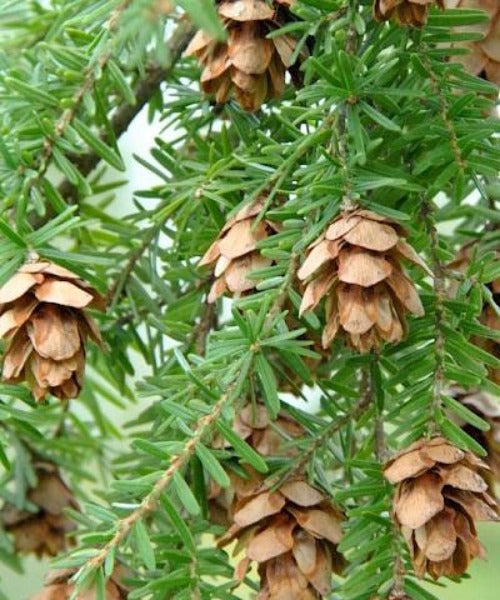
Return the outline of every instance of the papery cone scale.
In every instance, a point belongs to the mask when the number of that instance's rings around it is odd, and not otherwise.
[[[45,582],[45,587],[28,600],[71,600],[75,587],[70,581],[71,577],[76,573],[76,569],[60,569],[48,573]],[[105,600],[126,600],[127,596],[127,588],[123,580],[127,577],[127,571],[122,565],[116,565],[111,576],[105,583]],[[76,600],[93,600],[97,597],[95,588],[91,588],[82,592],[76,596]]]
[[[496,85],[500,85],[500,2],[496,0],[444,0],[445,8],[461,8],[471,10],[480,10],[486,13],[488,17],[487,21],[467,27],[460,27],[459,32],[469,31],[483,34],[483,39],[473,42],[454,42],[453,46],[469,49],[468,53],[450,57],[451,61],[461,63],[469,73],[483,77]]]
[[[443,9],[445,0],[374,0],[373,10],[375,18],[379,21],[385,21],[393,19],[400,25],[409,25],[417,27],[422,27],[427,21],[429,7],[434,6]]]
[[[217,4],[217,10],[227,32],[227,39],[223,43],[213,39],[201,30],[197,33],[186,50],[186,56],[195,55],[204,68],[201,78],[201,84],[204,92],[214,97],[218,104],[226,103],[232,96],[246,110],[252,112],[260,108],[263,103],[272,98],[278,98],[283,94],[287,70],[293,69],[291,62],[296,43],[293,37],[286,35],[266,38],[270,32],[284,25],[292,17],[288,9],[292,4],[291,0],[274,0],[270,3],[260,0],[220,0]]]
[[[351,346],[363,353],[380,348],[384,342],[396,343],[403,338],[405,330],[405,313],[410,312],[418,316],[423,316],[423,307],[414,285],[403,270],[401,260],[408,260],[430,273],[421,258],[404,240],[404,230],[397,224],[370,211],[357,209],[343,214],[326,229],[325,233],[309,247],[306,259],[298,272],[299,279],[306,282],[300,310],[300,314],[314,309],[325,297],[325,325],[322,337],[323,348],[328,348],[337,335],[342,335]]]
[[[485,552],[477,537],[476,522],[481,520],[490,521],[498,520],[498,509],[495,501],[487,492],[488,485],[480,474],[481,470],[488,469],[488,465],[469,452],[458,449],[441,436],[427,440],[423,439],[415,443],[388,461],[384,468],[384,475],[389,482],[396,485],[394,501],[394,517],[408,544],[416,576],[423,577],[426,573],[435,579],[444,576],[453,577],[465,574],[471,560],[477,557],[484,557]]]
[[[199,266],[213,265],[215,278],[208,296],[208,302],[212,303],[224,294],[234,295],[236,297],[247,294],[256,288],[258,281],[248,277],[252,271],[271,266],[273,261],[263,256],[257,248],[258,242],[267,238],[278,230],[277,224],[265,219],[256,224],[255,219],[264,207],[264,200],[260,199],[240,210],[232,219],[228,220],[215,242],[210,247],[200,261]]]
[[[27,500],[38,508],[36,512],[20,509],[13,505],[8,503],[3,506],[0,512],[0,520],[5,530],[13,536],[14,544],[16,551],[22,554],[33,554],[40,558],[44,556],[55,556],[66,549],[71,541],[68,535],[75,529],[75,525],[64,513],[65,508],[79,508],[71,491],[63,481],[55,465],[48,463],[39,463],[34,465],[38,483],[27,493]]]
[[[8,340],[3,362],[3,378],[8,384],[26,381],[37,401],[42,401],[48,393],[64,400],[76,397],[79,393],[83,382],[85,363],[85,343],[88,336],[100,345],[101,337],[95,321],[85,312],[85,308],[104,308],[104,299],[77,275],[60,266],[44,260],[36,260],[26,264],[6,283],[0,289],[0,336]]]
[[[241,581],[253,562],[257,562],[262,586],[257,598],[264,600],[280,600],[285,598],[316,599],[327,597],[331,591],[331,573],[340,573],[345,563],[336,548],[342,536],[343,513],[328,500],[324,493],[313,486],[299,473],[271,489],[263,476],[246,466],[247,478],[231,474],[232,487],[230,502],[226,504],[229,526],[226,534],[219,539],[219,547],[237,540],[235,555],[244,552],[244,556],[237,565],[235,575]],[[236,433],[247,441],[256,451],[265,456],[294,456],[297,450],[286,442],[286,438],[295,439],[303,435],[303,428],[289,415],[281,412],[276,421],[271,423],[265,407],[258,403],[245,405],[237,414],[233,427]]]

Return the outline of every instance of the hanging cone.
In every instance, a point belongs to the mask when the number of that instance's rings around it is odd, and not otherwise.
[[[7,502],[0,511],[0,521],[5,529],[13,536],[16,551],[23,554],[34,554],[39,558],[46,556],[54,556],[66,549],[71,539],[66,535],[75,530],[75,524],[63,513],[66,508],[79,508],[71,491],[62,480],[55,465],[48,463],[39,463],[34,465],[38,483],[27,493],[27,500],[37,507],[37,512],[22,510]]]
[[[489,492],[493,497],[495,494],[495,483],[500,481],[500,403],[493,397],[479,390],[471,391],[466,391],[458,387],[455,387],[450,390],[450,395],[461,403],[471,411],[489,424],[491,428],[487,431],[483,431],[468,423],[462,422],[459,423],[463,430],[482,446],[488,454],[485,460],[489,467],[487,470],[480,471],[481,476],[486,480],[489,486]]]
[[[458,253],[457,258],[446,266],[449,269],[455,270],[462,274],[466,273],[476,247],[478,242],[470,242],[462,247]],[[500,318],[496,311],[490,304],[485,302],[479,320],[484,326],[493,331],[500,331]],[[472,336],[471,341],[479,347],[483,349],[500,360],[500,344],[497,340],[476,336]],[[495,279],[486,285],[491,291],[495,304],[500,307],[500,279]],[[490,378],[498,385],[500,385],[500,367],[488,366],[488,373]],[[451,297],[455,297],[458,286],[455,282],[449,287],[449,293]],[[500,252],[497,252],[496,260],[500,258]]]
[[[403,339],[405,330],[405,313],[410,312],[420,317],[425,313],[413,282],[405,275],[401,263],[402,258],[416,264],[432,275],[416,252],[402,238],[404,231],[399,225],[370,211],[358,209],[342,215],[329,226],[324,234],[309,247],[307,258],[298,272],[299,279],[307,282],[299,313],[315,309],[322,298],[326,296],[326,322],[322,337],[322,346],[327,349],[338,334],[342,334],[349,344],[361,352],[368,352],[381,346],[383,342],[397,343]]]
[[[235,578],[243,580],[252,560],[256,562],[261,580],[261,588],[257,598],[261,600],[278,600],[288,598],[311,600],[325,597],[331,592],[331,576],[333,572],[340,573],[343,567],[343,560],[336,548],[342,536],[343,513],[332,504],[321,491],[311,486],[300,473],[270,489],[264,478],[250,467],[246,467],[247,479],[231,472],[232,496],[227,512],[231,524],[226,533],[218,542],[218,546],[224,546],[237,539],[234,555],[246,552],[235,569]],[[293,457],[298,450],[286,442],[295,439],[305,434],[303,429],[289,414],[282,412],[271,424],[264,404],[248,404],[238,412],[233,425],[234,431],[263,456]]]
[[[233,477],[235,496],[232,509],[233,523],[224,536],[219,540],[218,545],[224,546],[238,539],[235,554],[245,549],[245,555],[236,568],[235,576],[242,581],[250,565],[250,560],[258,563],[261,580],[261,591],[258,597],[262,600],[277,600],[281,598],[294,598],[313,599],[326,597],[331,591],[331,574],[342,572],[343,560],[336,548],[342,537],[343,514],[318,490],[307,483],[303,477],[286,481],[274,491],[266,488],[264,480],[249,469],[249,480]]]
[[[466,71],[474,75],[480,76],[495,84],[500,85],[500,3],[496,0],[444,0],[445,7],[449,9],[454,8],[459,8],[485,11],[488,16],[488,21],[470,26],[457,28],[457,32],[477,32],[483,35],[483,39],[476,42],[454,42],[453,47],[465,48],[469,50],[469,54],[450,56],[450,61],[462,63]]]
[[[60,569],[48,573],[45,582],[45,587],[39,592],[30,598],[30,600],[70,600],[74,589],[74,585],[68,581],[77,571],[77,569]],[[105,585],[105,600],[126,600],[127,596],[127,588],[123,581],[128,574],[125,568],[118,564],[115,568],[111,576]],[[95,590],[87,590],[76,596],[75,600],[94,600],[96,596]]]
[[[417,27],[422,27],[427,22],[428,10],[433,4],[443,10],[445,0],[374,0],[374,4],[373,9],[376,20],[381,21],[387,21],[393,18],[399,25],[411,25]]]
[[[246,111],[255,111],[270,98],[278,98],[284,93],[286,70],[294,71],[291,60],[297,43],[291,36],[283,35],[268,39],[268,34],[286,24],[292,18],[288,9],[293,0],[275,0],[269,3],[262,0],[218,0],[217,9],[227,31],[227,40],[222,42],[212,39],[203,31],[198,31],[186,51],[187,56],[195,55],[204,68],[201,78],[201,84],[204,92],[215,97],[216,102],[220,104],[227,102],[232,95]]]
[[[215,280],[208,295],[208,302],[212,303],[227,292],[237,297],[246,294],[255,289],[258,283],[255,279],[249,279],[248,276],[252,271],[270,266],[273,260],[263,257],[257,248],[258,242],[267,238],[278,230],[278,226],[274,223],[265,219],[255,225],[254,220],[263,208],[265,201],[261,199],[239,211],[234,218],[230,219],[225,225],[217,239],[209,248],[199,263],[200,266],[215,264],[214,269]]]
[[[101,343],[100,333],[94,320],[83,311],[86,307],[104,309],[104,301],[89,285],[69,270],[47,261],[26,263],[0,290],[0,336],[7,339],[8,343],[3,362],[3,378],[8,383],[27,382],[35,398],[39,403],[49,393],[63,400],[78,397],[83,381],[85,362],[85,341],[89,336],[97,343]]]
[[[472,558],[485,556],[485,551],[477,537],[476,521],[498,521],[498,510],[495,500],[487,494],[487,484],[477,471],[481,469],[488,469],[488,465],[469,452],[455,447],[441,436],[430,440],[421,439],[387,462],[384,469],[385,478],[396,487],[394,502],[394,517],[408,544],[416,576],[422,577],[427,573],[436,580],[442,576],[455,577],[465,573]]]

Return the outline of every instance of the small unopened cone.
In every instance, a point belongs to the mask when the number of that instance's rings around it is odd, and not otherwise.
[[[221,42],[213,39],[201,30],[196,34],[186,51],[186,55],[195,55],[204,68],[201,78],[201,84],[204,92],[215,97],[216,103],[225,103],[233,96],[246,111],[255,111],[267,100],[280,97],[284,92],[286,72],[292,67],[291,59],[296,45],[294,38],[286,34],[269,39],[267,35],[272,31],[284,25],[290,17],[289,8],[292,0],[274,0],[270,3],[263,0],[220,0],[217,4],[218,12],[227,31],[227,41]]]
[[[371,211],[358,209],[343,214],[332,223],[320,237],[309,247],[306,259],[298,272],[298,278],[306,283],[300,310],[301,314],[315,309],[321,300],[325,298],[325,325],[322,336],[322,346],[327,349],[338,335],[342,335],[351,346],[364,353],[379,348],[384,342],[397,343],[403,339],[405,331],[405,314],[409,312],[421,317],[425,312],[412,280],[404,273],[402,259],[412,262],[431,274],[420,257],[404,239],[404,230],[397,224]]]
[[[254,220],[264,207],[264,200],[258,201],[241,209],[235,216],[226,223],[217,239],[210,247],[200,261],[199,266],[213,265],[215,279],[208,296],[208,302],[212,303],[224,294],[233,295],[237,297],[249,293],[256,288],[258,281],[248,277],[252,271],[271,266],[273,261],[263,256],[257,248],[258,242],[265,239],[277,231],[277,224],[265,219],[256,224]]]
[[[411,25],[417,27],[422,27],[427,22],[428,12],[429,8],[434,5],[442,9],[444,8],[444,0],[375,0],[373,9],[375,18],[380,21],[385,21],[393,19],[400,25]]]
[[[104,308],[104,300],[94,289],[69,270],[48,261],[42,260],[25,264],[0,290],[0,336],[8,340],[3,362],[3,378],[8,384],[26,381],[37,401],[42,401],[48,393],[65,400],[78,396],[83,383],[85,363],[85,341],[89,337],[99,344],[101,337],[95,321],[85,312],[85,308]]]
[[[498,521],[498,509],[495,500],[487,493],[488,485],[478,472],[489,466],[470,452],[459,449],[442,437],[437,437],[429,440],[422,439],[389,460],[384,469],[384,476],[391,483],[396,485],[394,501],[394,517],[403,534],[409,547],[415,574],[421,578],[427,573],[434,579],[444,576],[451,577],[459,576],[465,573],[472,559],[485,556],[485,551],[477,536],[476,521]]]

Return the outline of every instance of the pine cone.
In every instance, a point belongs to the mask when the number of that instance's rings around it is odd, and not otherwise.
[[[283,483],[275,492],[267,489],[262,479],[254,474],[247,480],[234,477],[235,497],[233,512],[234,523],[218,542],[218,546],[225,546],[235,539],[239,540],[238,549],[246,547],[246,556],[236,568],[237,578],[243,579],[251,561],[258,562],[261,582],[260,600],[301,599],[316,599],[330,594],[332,572],[341,573],[343,561],[336,548],[342,536],[341,524],[344,515],[327,500],[321,492],[311,486],[302,477]]]
[[[66,535],[75,529],[74,523],[62,512],[67,508],[79,508],[71,491],[62,480],[55,465],[48,463],[37,463],[35,469],[38,484],[27,493],[27,500],[39,508],[35,513],[20,509],[9,503],[5,504],[0,513],[0,521],[5,529],[13,535],[16,551],[25,554],[34,554],[39,558],[46,556],[54,556],[66,549],[70,540]]]
[[[421,302],[413,283],[404,273],[399,259],[404,258],[427,270],[425,264],[412,248],[401,237],[405,232],[399,225],[370,211],[359,209],[342,215],[331,224],[323,235],[310,246],[307,258],[298,272],[299,279],[308,281],[300,308],[300,314],[315,308],[322,298],[326,296],[326,323],[322,337],[322,346],[327,349],[340,330],[349,344],[361,352],[367,352],[375,348],[379,348],[384,341],[396,343],[403,339],[405,328],[405,313],[409,311],[419,316],[425,314]]]
[[[376,20],[381,21],[387,21],[394,17],[395,21],[401,25],[410,25],[418,27],[422,27],[427,21],[429,7],[435,4],[443,10],[445,0],[375,0],[373,9]]]
[[[466,272],[478,242],[473,241],[463,246],[459,251],[456,258],[446,266],[449,268],[455,270],[463,274]],[[500,318],[494,309],[490,304],[485,303],[480,316],[479,321],[488,328],[494,331],[500,331]],[[473,336],[471,340],[474,344],[496,357],[500,360],[500,344],[497,340],[477,336]],[[492,293],[493,299],[498,306],[500,306],[500,279],[496,279],[488,283],[488,287]],[[492,366],[488,366],[488,370],[489,376],[496,384],[500,385],[500,368]],[[455,281],[449,288],[450,296],[455,297],[458,286]],[[497,252],[496,259],[500,258],[500,252]]]
[[[490,494],[494,495],[494,488],[495,480],[500,482],[500,404],[491,396],[479,390],[471,391],[466,391],[460,388],[456,387],[449,391],[453,397],[482,419],[489,423],[490,427],[489,431],[483,431],[470,424],[463,422],[459,423],[462,429],[483,447],[487,453],[485,460],[490,468],[479,473],[488,482]]]
[[[69,600],[74,590],[74,585],[69,583],[69,579],[76,573],[77,569],[60,569],[49,573],[46,578],[45,587],[39,592],[30,598],[30,600]],[[127,575],[126,570],[120,565],[115,567],[110,579],[106,582],[105,589],[105,596],[106,600],[126,600],[127,596],[127,589],[122,581]],[[76,600],[91,600],[95,598],[95,591],[89,590],[77,595]]]
[[[444,576],[459,576],[466,572],[470,561],[477,556],[484,557],[485,552],[477,537],[475,522],[499,520],[496,502],[486,492],[488,485],[478,473],[478,469],[488,469],[487,465],[470,452],[459,450],[440,436],[429,440],[419,440],[387,462],[383,473],[389,482],[397,485],[394,502],[395,518],[409,546],[415,573],[422,578],[426,572],[435,579]]]
[[[285,35],[267,39],[268,33],[283,26],[291,17],[288,9],[293,0],[274,0],[270,4],[262,0],[220,0],[218,4],[218,11],[228,33],[228,39],[224,42],[216,41],[201,30],[197,33],[186,50],[186,56],[195,55],[204,68],[201,78],[202,89],[206,94],[214,95],[217,103],[225,103],[233,95],[246,111],[255,111],[270,98],[279,98],[284,92],[286,71],[292,67],[291,60],[296,43],[292,37]]]
[[[226,292],[232,293],[237,297],[252,290],[257,286],[258,281],[246,278],[253,270],[265,268],[272,264],[272,260],[263,256],[256,248],[257,242],[267,238],[278,230],[278,226],[270,221],[264,219],[254,227],[254,217],[260,213],[265,202],[261,199],[250,205],[246,206],[237,213],[235,217],[227,221],[217,239],[209,248],[199,263],[200,266],[215,263],[214,274],[216,278],[209,293],[208,302],[212,303]]]
[[[444,0],[445,8],[459,8],[481,10],[487,13],[489,20],[485,22],[466,27],[460,27],[459,32],[471,31],[483,34],[484,39],[476,42],[454,42],[452,46],[466,48],[471,51],[467,54],[449,57],[451,61],[462,63],[466,71],[472,74],[481,76],[495,84],[500,85],[500,3],[496,0]]]
[[[343,566],[343,559],[336,549],[342,535],[341,526],[343,515],[322,493],[307,483],[301,474],[281,484],[276,491],[271,491],[262,476],[250,467],[245,467],[247,479],[231,472],[231,489],[219,492],[218,499],[218,508],[224,507],[230,526],[226,534],[219,539],[218,546],[225,546],[237,538],[238,542],[236,553],[245,548],[247,553],[236,568],[236,576],[240,581],[244,578],[252,560],[258,562],[261,581],[261,590],[257,598],[261,600],[314,600],[330,593],[331,571],[339,573]],[[250,403],[237,412],[233,426],[234,431],[263,456],[291,457],[297,454],[296,448],[287,444],[287,439],[296,439],[304,435],[303,427],[290,415],[282,411],[275,421],[271,422],[264,404]],[[225,442],[218,439],[219,448]]]
[[[37,401],[42,401],[48,392],[63,400],[78,396],[82,385],[85,365],[85,340],[89,335],[97,344],[102,341],[95,321],[81,309],[88,307],[103,308],[103,299],[85,282],[69,270],[47,261],[26,263],[0,290],[0,337],[7,338],[8,343],[3,362],[3,377],[7,383],[16,383],[25,380]]]
[[[286,443],[287,439],[298,439],[304,434],[304,429],[289,415],[282,410],[276,419],[271,422],[266,407],[260,403],[253,404],[249,403],[236,413],[233,423],[233,431],[248,443],[262,456],[284,456],[292,457],[298,454],[298,450]],[[235,488],[241,487],[243,480],[232,473],[229,474],[232,483],[231,487],[223,489],[212,481],[209,482],[208,503],[211,521],[217,524],[225,526],[231,525],[233,518],[233,507],[235,499]],[[244,483],[252,488],[261,482],[261,476],[255,471],[247,467],[248,480]],[[219,435],[212,443],[213,448],[229,448],[230,444]]]

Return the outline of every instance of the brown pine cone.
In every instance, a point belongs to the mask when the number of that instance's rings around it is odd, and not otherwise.
[[[411,25],[417,27],[422,27],[427,21],[428,11],[430,6],[435,5],[442,9],[444,8],[444,0],[375,0],[373,8],[375,18],[379,21],[387,21],[393,18],[399,25]]]
[[[481,76],[495,84],[500,85],[500,3],[496,0],[444,0],[445,7],[481,10],[487,13],[489,20],[472,26],[460,27],[459,32],[471,31],[481,33],[485,38],[476,42],[454,42],[452,46],[467,48],[469,53],[450,57],[451,61],[462,63],[466,71],[474,75]]]
[[[456,258],[446,266],[448,268],[457,271],[462,274],[466,273],[475,249],[478,243],[474,241],[463,246],[459,251]],[[484,326],[494,331],[500,331],[500,318],[494,308],[485,302],[479,320]],[[474,336],[470,339],[474,344],[496,357],[500,360],[500,343],[496,340],[478,336]],[[500,307],[500,279],[496,279],[488,283],[488,287],[492,294],[495,303]],[[492,366],[488,366],[488,372],[489,376],[496,384],[500,385],[500,368]],[[453,282],[449,288],[449,293],[451,297],[455,297],[458,286],[458,282]],[[496,260],[500,259],[500,252],[497,252]]]
[[[230,473],[232,487],[211,497],[211,502],[216,498],[220,516],[222,508],[229,527],[225,535],[219,539],[218,546],[225,546],[237,538],[236,555],[245,548],[246,554],[236,568],[235,576],[239,580],[243,580],[252,560],[258,563],[261,585],[258,600],[283,600],[292,598],[300,600],[314,600],[329,595],[332,572],[340,573],[343,567],[343,559],[336,549],[342,535],[343,514],[318,490],[307,483],[303,475],[298,474],[280,484],[275,491],[271,491],[263,476],[250,467],[245,467],[247,478]],[[237,412],[233,425],[234,431],[262,456],[294,457],[299,452],[286,441],[303,437],[304,429],[292,416],[282,411],[272,423],[265,407],[262,403],[249,403]],[[220,438],[217,445],[227,445]]]
[[[348,344],[363,353],[380,347],[383,342],[397,343],[403,339],[405,330],[405,312],[411,312],[421,317],[424,313],[420,299],[413,283],[405,274],[401,265],[402,257],[427,270],[421,258],[402,238],[404,231],[399,225],[371,211],[357,209],[339,216],[309,248],[307,258],[298,272],[299,279],[307,281],[299,313],[315,309],[322,298],[326,296],[326,323],[322,337],[323,348],[328,348],[338,333],[342,333]]]
[[[471,453],[455,447],[441,436],[429,440],[421,439],[388,461],[384,469],[384,476],[391,484],[397,484],[394,501],[395,520],[407,541],[416,575],[422,577],[427,573],[436,580],[442,576],[455,577],[465,573],[471,560],[478,556],[484,557],[485,551],[478,539],[475,521],[498,521],[498,510],[495,500],[487,494],[487,484],[477,471],[489,467]]]
[[[263,256],[256,248],[257,243],[277,231],[278,227],[275,223],[264,219],[254,228],[254,219],[261,211],[264,205],[264,200],[260,199],[254,203],[246,206],[225,224],[217,239],[210,247],[200,261],[199,266],[215,264],[214,271],[215,279],[208,296],[208,302],[212,303],[225,293],[233,294],[238,297],[255,289],[258,283],[256,280],[246,278],[250,272],[270,266],[273,261]]]
[[[279,600],[287,598],[309,600],[325,597],[331,592],[331,572],[341,573],[344,563],[336,548],[342,537],[343,513],[338,509],[320,492],[300,477],[284,482],[275,492],[267,489],[262,478],[254,475],[250,479],[234,478],[235,494],[233,513],[234,523],[217,543],[222,547],[237,539],[236,553],[245,547],[246,555],[236,567],[236,577],[243,580],[252,560],[258,562],[261,581],[261,589],[258,600]]]
[[[74,585],[69,583],[69,579],[76,573],[76,569],[62,569],[49,572],[46,578],[45,587],[39,592],[30,598],[30,600],[70,600],[74,589]],[[127,589],[122,581],[127,575],[126,571],[120,564],[115,568],[110,578],[105,585],[105,596],[106,600],[126,600],[127,596]],[[76,600],[92,600],[96,597],[94,589],[84,591],[76,597]]]
[[[449,391],[453,397],[490,425],[489,431],[483,431],[470,424],[462,422],[460,424],[463,430],[482,446],[488,454],[485,460],[490,468],[479,473],[488,482],[490,494],[494,495],[495,482],[500,482],[500,403],[491,396],[479,390],[474,390],[466,391],[460,388],[456,387]]]
[[[62,512],[67,508],[79,508],[71,491],[62,480],[55,465],[48,463],[37,463],[35,469],[38,483],[27,493],[27,500],[38,508],[37,512],[22,510],[11,504],[5,504],[0,512],[0,520],[5,530],[12,534],[16,551],[25,554],[34,554],[38,557],[49,556],[54,556],[66,549],[71,539],[66,535],[75,529],[75,524]]]
[[[195,55],[204,68],[201,78],[203,92],[214,96],[217,103],[225,103],[233,95],[243,108],[248,111],[255,111],[267,100],[280,97],[284,92],[286,71],[292,67],[291,60],[296,43],[292,37],[283,35],[268,39],[267,34],[281,27],[291,18],[288,9],[293,0],[274,0],[270,3],[260,0],[220,0],[217,4],[218,12],[228,33],[228,39],[224,42],[216,41],[201,30],[196,34],[186,51],[186,56]]]
[[[63,400],[78,397],[83,381],[85,362],[85,341],[89,336],[97,343],[101,343],[100,333],[95,322],[83,309],[87,307],[104,308],[104,300],[94,289],[69,270],[48,261],[39,260],[25,264],[0,290],[0,336],[7,339],[8,343],[3,362],[3,378],[8,384],[26,381],[37,401],[43,401],[47,392]]]

